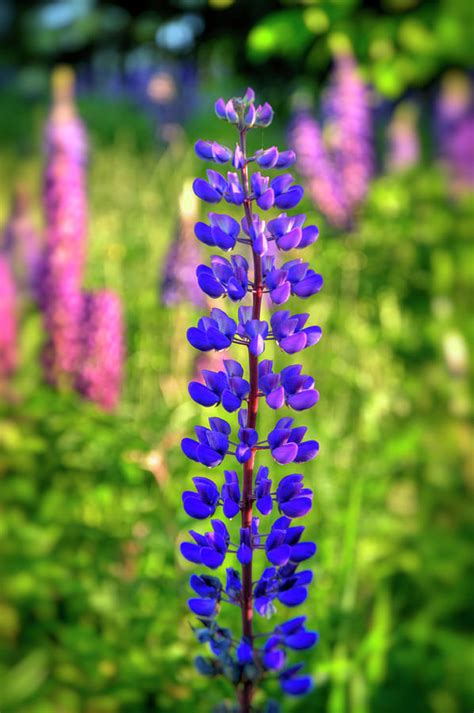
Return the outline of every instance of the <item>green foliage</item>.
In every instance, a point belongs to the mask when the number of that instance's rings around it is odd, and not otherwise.
[[[157,297],[158,270],[176,225],[176,197],[184,179],[198,171],[186,142],[158,155],[138,152],[120,136],[101,145],[97,131],[90,175],[91,217],[87,285],[117,288],[125,301],[129,351],[124,399],[116,415],[104,415],[71,393],[56,393],[41,384],[38,363],[42,325],[31,305],[23,305],[23,366],[0,408],[0,710],[4,713],[133,713],[149,711],[205,713],[232,695],[222,682],[205,680],[194,671],[193,658],[206,652],[195,642],[186,608],[188,566],[176,553],[189,524],[181,508],[180,493],[195,471],[181,454],[178,440],[205,414],[188,400],[185,388],[194,357],[184,339],[185,325],[196,318],[191,309],[165,310]],[[321,441],[321,454],[305,471],[317,497],[310,533],[320,545],[308,611],[310,626],[321,630],[321,643],[307,658],[319,685],[307,700],[287,702],[285,710],[325,713],[462,713],[472,705],[472,679],[469,675],[469,588],[466,574],[470,560],[468,494],[470,490],[467,365],[464,340],[468,328],[465,303],[472,278],[468,239],[474,224],[473,204],[449,202],[443,177],[433,166],[399,177],[378,178],[353,235],[334,235],[321,221],[309,202],[303,208],[322,228],[311,259],[327,280],[321,295],[307,307],[325,334],[319,346],[303,354],[307,373],[315,373],[322,400],[310,416],[310,429]],[[14,157],[4,148],[0,165],[3,206]],[[26,165],[26,174],[39,181],[40,166],[35,158]],[[268,692],[277,699],[278,687],[269,683]]]
[[[296,63],[305,74],[311,75],[327,70],[332,52],[342,37],[348,38],[367,77],[380,93],[390,98],[397,98],[411,87],[424,85],[435,77],[445,68],[454,64],[468,68],[472,65],[473,57],[469,31],[473,19],[471,3],[467,0],[459,0],[455,3],[388,0],[382,4],[382,8],[369,7],[359,0],[321,0],[317,2],[300,3],[289,2],[299,7],[280,9],[264,15],[250,31],[247,38],[247,53],[251,61],[261,63],[276,58],[291,63]]]

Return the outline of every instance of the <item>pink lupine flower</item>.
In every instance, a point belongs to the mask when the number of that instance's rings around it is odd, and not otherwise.
[[[81,288],[85,256],[85,245],[87,229],[87,207],[85,167],[87,151],[86,131],[76,113],[73,101],[73,76],[67,73],[53,76],[54,102],[45,130],[45,142],[46,164],[44,173],[43,196],[46,224],[45,247],[42,263],[40,298],[48,340],[45,348],[44,361],[46,378],[52,384],[66,378],[70,381],[76,370],[80,344],[80,325],[82,305]]]
[[[16,288],[10,263],[6,255],[0,254],[0,381],[5,381],[15,372],[18,360],[17,345],[16,293]]]

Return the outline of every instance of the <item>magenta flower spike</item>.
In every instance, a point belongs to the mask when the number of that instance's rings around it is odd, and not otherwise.
[[[95,403],[104,410],[111,411],[117,407],[119,400],[123,374],[124,350],[124,342],[122,308],[119,297],[114,292],[103,290],[96,293],[84,293],[82,302],[81,343],[79,365],[76,386],[79,392],[87,399]]]
[[[53,76],[54,102],[46,127],[44,144],[46,159],[43,186],[43,197],[46,226],[45,246],[41,269],[40,303],[43,311],[45,327],[48,338],[44,353],[45,376],[50,383],[56,384],[65,378],[71,380],[76,371],[80,345],[80,326],[82,306],[81,289],[85,256],[85,246],[87,227],[87,207],[85,167],[87,156],[87,141],[84,126],[76,114],[73,102],[73,75],[66,70],[58,70]]]
[[[277,678],[283,692],[294,697],[307,693],[313,685],[310,677],[300,672],[302,664],[291,663],[292,653],[315,645],[318,635],[306,629],[304,616],[294,618],[269,630],[257,620],[268,619],[282,607],[296,608],[305,601],[313,574],[306,566],[317,546],[304,538],[304,527],[296,523],[312,510],[313,494],[298,472],[278,478],[278,465],[301,464],[316,458],[320,446],[297,420],[300,413],[314,406],[320,398],[312,377],[304,374],[298,363],[276,371],[270,358],[261,358],[271,341],[290,356],[315,345],[321,337],[321,328],[310,323],[308,314],[277,308],[293,296],[306,300],[322,288],[322,277],[300,258],[287,260],[286,251],[304,249],[319,237],[316,226],[305,226],[305,215],[293,213],[304,192],[289,173],[267,175],[268,170],[286,170],[295,160],[295,152],[272,147],[249,153],[248,136],[253,127],[264,128],[270,124],[274,113],[268,103],[255,107],[255,93],[249,88],[243,97],[216,101],[216,116],[236,127],[237,143],[234,151],[212,141],[197,141],[196,151],[201,160],[224,166],[224,172],[207,170],[207,179],[196,179],[193,185],[196,195],[211,206],[207,221],[195,224],[195,237],[216,250],[209,263],[196,268],[199,286],[209,299],[228,298],[187,330],[189,344],[205,355],[220,354],[220,362],[209,361],[189,385],[189,395],[197,403],[213,411],[206,425],[196,425],[194,434],[182,440],[182,451],[198,467],[189,488],[183,493],[183,507],[188,516],[202,522],[210,519],[210,526],[190,531],[190,539],[181,544],[181,555],[198,568],[189,581],[194,594],[188,601],[189,610],[198,618],[197,638],[209,646],[211,656],[197,656],[196,669],[205,676],[225,676],[235,688],[239,712],[256,711],[253,694],[270,678]],[[261,407],[275,411],[290,408],[292,417],[279,413],[266,436],[259,429],[258,417]],[[228,606],[240,608],[240,630],[233,633],[218,620]],[[264,295],[276,310],[269,321],[263,319],[261,308]],[[225,202],[241,208],[240,220],[223,213]],[[274,461],[271,469],[256,462],[263,451]],[[246,256],[233,252],[237,245],[247,251]],[[213,476],[213,468],[219,468],[221,475]],[[237,172],[226,170],[230,162]],[[265,524],[273,512],[273,522]],[[225,567],[224,579],[218,576]],[[235,345],[235,354],[227,351]],[[230,523],[238,518],[238,527]],[[273,702],[270,710],[279,710]]]
[[[16,370],[18,357],[17,344],[16,287],[10,263],[6,255],[0,253],[0,381],[6,381]]]

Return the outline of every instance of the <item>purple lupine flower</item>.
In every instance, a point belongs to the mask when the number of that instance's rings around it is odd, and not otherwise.
[[[84,126],[76,114],[73,99],[73,75],[67,71],[62,70],[53,75],[54,102],[45,130],[45,149],[46,161],[43,183],[43,199],[46,224],[45,247],[41,262],[39,299],[43,313],[47,339],[43,357],[46,379],[51,383],[57,383],[66,377],[70,379],[76,372],[80,347],[80,329],[82,310],[81,289],[85,256],[85,244],[87,228],[87,208],[85,167],[87,156],[87,142]]]
[[[230,316],[224,308],[214,308],[186,332],[191,346],[206,354],[224,352],[226,357],[215,369],[212,364],[188,385],[191,398],[208,409],[222,405],[229,415],[237,411],[237,423],[213,415],[206,426],[195,426],[195,438],[183,438],[182,450],[190,460],[200,465],[201,472],[193,478],[194,488],[183,492],[184,512],[199,521],[210,517],[212,529],[203,533],[190,530],[191,540],[181,543],[181,555],[190,562],[216,571],[232,558],[232,566],[227,566],[225,584],[213,574],[192,574],[190,585],[197,595],[188,600],[189,609],[197,616],[201,627],[196,630],[198,640],[209,645],[212,657],[196,657],[197,671],[206,676],[225,675],[236,688],[240,713],[250,713],[254,691],[265,677],[277,674],[283,691],[291,695],[304,695],[312,685],[310,677],[300,674],[301,664],[286,663],[291,651],[307,649],[317,641],[317,634],[306,630],[304,617],[295,618],[257,636],[254,614],[270,618],[279,605],[294,608],[305,602],[313,574],[300,566],[316,552],[316,545],[304,538],[304,526],[292,524],[311,510],[313,495],[299,472],[280,478],[265,466],[257,467],[255,460],[260,451],[269,451],[275,463],[303,463],[316,457],[320,444],[307,435],[306,425],[294,425],[294,418],[280,417],[268,434],[259,434],[256,427],[260,404],[266,402],[272,410],[290,406],[296,413],[312,407],[319,399],[313,378],[302,373],[302,367],[296,364],[274,373],[272,360],[258,360],[268,341],[275,341],[284,353],[294,354],[317,343],[321,335],[320,327],[307,324],[310,315],[281,310],[273,313],[268,323],[261,316],[261,304],[265,294],[273,304],[282,304],[292,295],[305,299],[319,292],[323,279],[300,258],[280,263],[278,253],[312,244],[319,237],[316,226],[304,227],[305,215],[266,214],[274,208],[285,211],[296,207],[304,191],[289,174],[273,177],[264,171],[287,168],[295,160],[295,154],[272,147],[247,155],[246,136],[251,127],[269,126],[274,112],[268,104],[254,107],[255,92],[249,88],[243,97],[216,101],[216,116],[236,126],[239,141],[231,161],[238,172],[223,175],[210,168],[207,179],[194,180],[194,193],[209,204],[225,201],[244,208],[241,223],[226,214],[209,212],[208,222],[198,222],[194,230],[199,241],[228,252],[243,244],[250,259],[236,254],[228,259],[213,255],[210,264],[197,266],[198,283],[208,298],[230,297],[227,305],[251,299]],[[225,165],[231,160],[231,149],[211,141],[198,141],[195,151],[203,160]],[[216,622],[228,604],[241,608],[242,629],[236,636]],[[270,564],[255,582],[252,575],[253,563],[259,554]],[[227,359],[227,350],[234,345],[243,349],[248,368],[237,358]],[[276,509],[280,516],[266,529],[254,512],[254,507],[265,518]],[[226,460],[224,476],[202,476],[202,468],[216,469]],[[241,515],[237,528],[224,522]],[[254,174],[248,175],[251,163],[257,166]],[[265,218],[255,213],[255,207],[265,212]]]
[[[351,215],[365,198],[374,169],[372,115],[368,90],[361,77],[353,55],[348,49],[336,54],[330,86],[324,99],[323,110],[326,117],[326,127],[330,135],[330,146],[338,176],[342,184],[345,200]]]
[[[420,140],[417,128],[417,109],[415,105],[405,102],[398,106],[394,113],[387,131],[388,135],[388,150],[387,163],[389,170],[395,172],[407,170],[418,164],[420,157]]]
[[[199,288],[195,274],[196,264],[200,259],[200,250],[194,239],[193,230],[197,215],[197,200],[192,190],[190,182],[185,182],[179,201],[179,222],[175,237],[171,244],[165,260],[161,289],[162,302],[167,306],[174,306],[181,303],[190,303],[201,308],[205,306],[205,300]]]
[[[437,104],[437,131],[439,143],[439,153],[447,168],[451,182],[452,191],[456,195],[461,194],[466,191],[472,191],[474,187],[474,88],[469,78],[461,73],[451,72],[444,78]]]
[[[124,344],[122,309],[120,299],[114,292],[103,290],[96,293],[87,293],[83,295],[82,306],[81,335],[81,345],[76,386],[79,392],[86,398],[108,411],[115,409],[119,400],[123,374]]]
[[[17,287],[26,291],[36,298],[38,295],[42,249],[42,237],[31,220],[29,195],[25,187],[19,184],[14,190],[10,214],[4,227],[0,242],[0,250],[9,256],[15,276]]]
[[[298,169],[305,179],[309,193],[318,207],[332,224],[340,228],[349,228],[357,209],[366,196],[374,168],[372,118],[368,90],[359,75],[354,56],[346,50],[336,55],[330,86],[323,100],[324,127],[316,120],[308,109],[297,111],[290,125],[290,142],[296,152]]]
[[[6,255],[0,253],[0,381],[6,381],[16,370],[18,358],[17,345],[17,318],[16,311],[17,307],[16,292],[16,287],[13,274],[9,260]]]
[[[297,112],[291,122],[289,133],[289,139],[297,155],[297,168],[306,181],[307,189],[311,198],[332,225],[341,228],[348,223],[348,210],[343,191],[342,183],[324,143],[320,126],[317,120],[307,110]]]

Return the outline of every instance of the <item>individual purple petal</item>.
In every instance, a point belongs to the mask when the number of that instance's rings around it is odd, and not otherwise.
[[[226,120],[227,119],[226,112],[226,106],[225,101],[221,98],[219,98],[215,103],[215,111],[217,115],[220,119]]]
[[[226,103],[225,107],[225,111],[227,120],[232,123],[237,123],[238,119],[237,114],[235,110],[233,100],[231,99]]]
[[[220,193],[208,184],[206,180],[200,178],[196,178],[193,183],[193,190],[196,196],[202,200],[211,203],[219,203],[222,197]]]
[[[307,344],[307,335],[303,332],[299,332],[288,336],[284,338],[279,341],[279,345],[283,351],[289,354],[297,353],[305,348]]]
[[[264,104],[257,107],[256,116],[256,126],[267,127],[271,124],[273,117],[273,110],[271,106],[266,101]]]
[[[181,544],[180,549],[181,553],[185,559],[194,563],[199,564],[202,562],[201,557],[201,549],[197,544],[185,542]]]
[[[295,410],[299,411],[309,409],[318,402],[319,396],[319,392],[313,388],[312,390],[308,390],[299,392],[288,396],[288,405]]]
[[[219,598],[223,586],[218,578],[208,575],[199,576],[195,574],[193,574],[190,579],[190,585],[195,592],[202,598],[213,598],[215,599]]]
[[[251,87],[247,87],[247,88],[243,96],[243,101],[246,103],[253,103],[255,100],[255,92]]]
[[[185,512],[191,517],[198,519],[204,519],[210,516],[214,513],[215,509],[200,500],[195,494],[191,494],[187,497],[184,497],[187,494],[183,494],[183,505]]]
[[[297,650],[301,650],[310,648],[318,642],[319,636],[316,632],[303,631],[285,637],[285,644],[290,648]]]
[[[302,231],[302,236],[301,241],[298,247],[302,249],[307,247],[312,244],[318,239],[319,235],[319,229],[315,226],[306,226]]]
[[[270,670],[279,671],[284,666],[286,658],[284,652],[280,649],[275,649],[265,653],[263,657],[263,661],[266,668]]]
[[[279,153],[277,148],[274,146],[270,148],[256,153],[256,161],[258,165],[266,169],[273,168],[277,163],[279,157]]]
[[[197,461],[197,450],[199,444],[195,441],[189,438],[183,438],[181,444],[182,450],[186,456],[192,460]]]
[[[287,168],[291,166],[295,162],[296,158],[295,152],[291,150],[280,152],[276,164],[276,168]]]
[[[206,617],[210,617],[214,615],[216,608],[216,602],[212,599],[208,599],[192,598],[188,600],[188,605],[192,612],[198,616]]]
[[[304,695],[310,691],[312,686],[312,681],[311,677],[307,676],[303,676],[301,677],[295,677],[288,679],[280,679],[281,686],[283,691],[288,694],[296,696],[300,695]]]
[[[306,600],[307,596],[307,590],[303,587],[295,587],[293,588],[279,593],[278,596],[279,601],[286,606],[291,607],[298,606]]]
[[[250,128],[254,125],[256,118],[256,110],[253,104],[250,104],[245,115],[244,119],[246,127]]]
[[[251,563],[252,557],[251,536],[249,528],[240,528],[240,545],[237,551],[237,557],[241,564],[244,565]]]
[[[315,544],[311,542],[306,542],[302,543],[298,543],[291,548],[291,562],[301,562],[312,557],[315,553],[317,548]]]
[[[206,406],[210,406],[215,405],[219,403],[219,396],[210,389],[204,385],[198,382],[190,382],[188,389],[190,395],[192,399],[201,405]]]
[[[319,443],[316,441],[307,441],[299,445],[297,455],[295,459],[296,462],[306,462],[314,458],[317,454],[319,450]]]
[[[295,498],[287,502],[280,503],[280,508],[283,513],[289,517],[293,518],[300,517],[305,515],[311,510],[312,506],[312,499],[308,497],[304,496]]]
[[[294,461],[298,452],[298,446],[294,443],[286,443],[272,450],[272,455],[275,460],[279,463],[283,465],[288,464]]]
[[[304,190],[301,186],[297,185],[292,187],[282,194],[275,197],[275,204],[278,208],[286,210],[294,208],[301,200],[304,194]]]
[[[212,569],[216,569],[223,564],[225,558],[225,554],[217,551],[213,549],[205,547],[201,549],[201,555],[202,563],[208,567]]]

